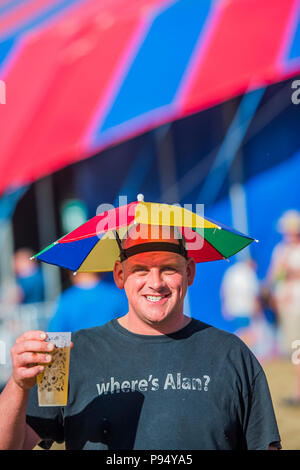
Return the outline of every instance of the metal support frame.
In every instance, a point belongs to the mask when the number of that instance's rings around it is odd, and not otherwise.
[[[42,249],[51,243],[57,238],[53,188],[52,183],[52,174],[35,182],[35,187],[36,203],[38,223],[38,227],[40,247]],[[52,301],[56,299],[61,292],[61,285],[60,272],[58,267],[49,265],[46,263],[41,263],[45,281],[45,293],[46,301]]]
[[[203,203],[208,204],[213,203],[218,195],[232,164],[238,153],[239,148],[256,112],[266,88],[261,88],[244,95],[226,135],[220,147],[213,164],[199,193],[197,200]]]

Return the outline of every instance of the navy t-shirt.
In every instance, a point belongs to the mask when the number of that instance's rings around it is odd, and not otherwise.
[[[262,367],[244,343],[236,336],[194,319],[184,328],[174,334],[153,336],[134,334],[125,329],[115,319],[102,326],[78,331],[71,336],[75,346],[71,352],[68,407],[37,407],[36,386],[31,391],[27,412],[27,422],[43,440],[60,442],[65,441],[66,449],[100,449],[105,450],[130,449],[162,449],[171,450],[220,449],[267,449],[271,443],[279,443],[280,439],[268,386]]]

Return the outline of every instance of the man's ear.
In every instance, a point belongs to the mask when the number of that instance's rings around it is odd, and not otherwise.
[[[187,261],[187,267],[186,265],[188,281],[188,286],[192,285],[193,282],[195,277],[196,269],[196,264],[193,258],[191,256]]]
[[[123,267],[122,262],[117,260],[115,263],[113,271],[113,275],[115,283],[116,284],[118,288],[123,289],[124,287],[124,271]]]

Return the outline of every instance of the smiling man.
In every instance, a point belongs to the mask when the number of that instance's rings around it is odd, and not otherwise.
[[[115,262],[114,277],[117,287],[125,290],[128,300],[128,313],[101,326],[78,331],[72,335],[74,346],[71,353],[69,395],[68,407],[38,408],[35,381],[41,363],[46,361],[46,344],[40,332],[27,332],[19,338],[12,350],[13,374],[0,398],[0,414],[7,417],[0,424],[0,448],[30,449],[38,443],[49,448],[53,441],[64,441],[67,449],[106,449],[192,450],[196,449],[219,450],[251,450],[280,448],[280,439],[266,377],[256,358],[239,338],[184,314],[184,298],[195,277],[195,261],[187,256],[184,240],[179,237],[176,228],[152,227],[135,225],[124,240],[118,240],[121,259]],[[199,315],[201,315],[201,296],[199,292]],[[99,316],[101,312],[101,299],[99,299]]]

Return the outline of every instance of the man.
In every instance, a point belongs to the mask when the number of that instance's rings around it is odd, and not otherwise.
[[[79,331],[72,336],[74,346],[71,353],[69,400],[66,408],[52,407],[38,408],[34,380],[42,366],[35,365],[46,361],[47,346],[39,332],[28,332],[18,339],[12,351],[14,370],[0,401],[0,414],[7,417],[0,424],[0,448],[31,448],[39,442],[48,443],[65,441],[67,449],[257,449],[280,448],[280,439],[267,384],[263,370],[253,355],[239,338],[184,315],[183,308],[185,295],[195,276],[195,261],[191,258],[187,258],[183,240],[177,238],[176,232],[165,227],[153,235],[145,232],[149,227],[135,226],[120,246],[120,261],[115,262],[114,277],[117,286],[126,291],[129,307],[126,315],[103,326]]]

